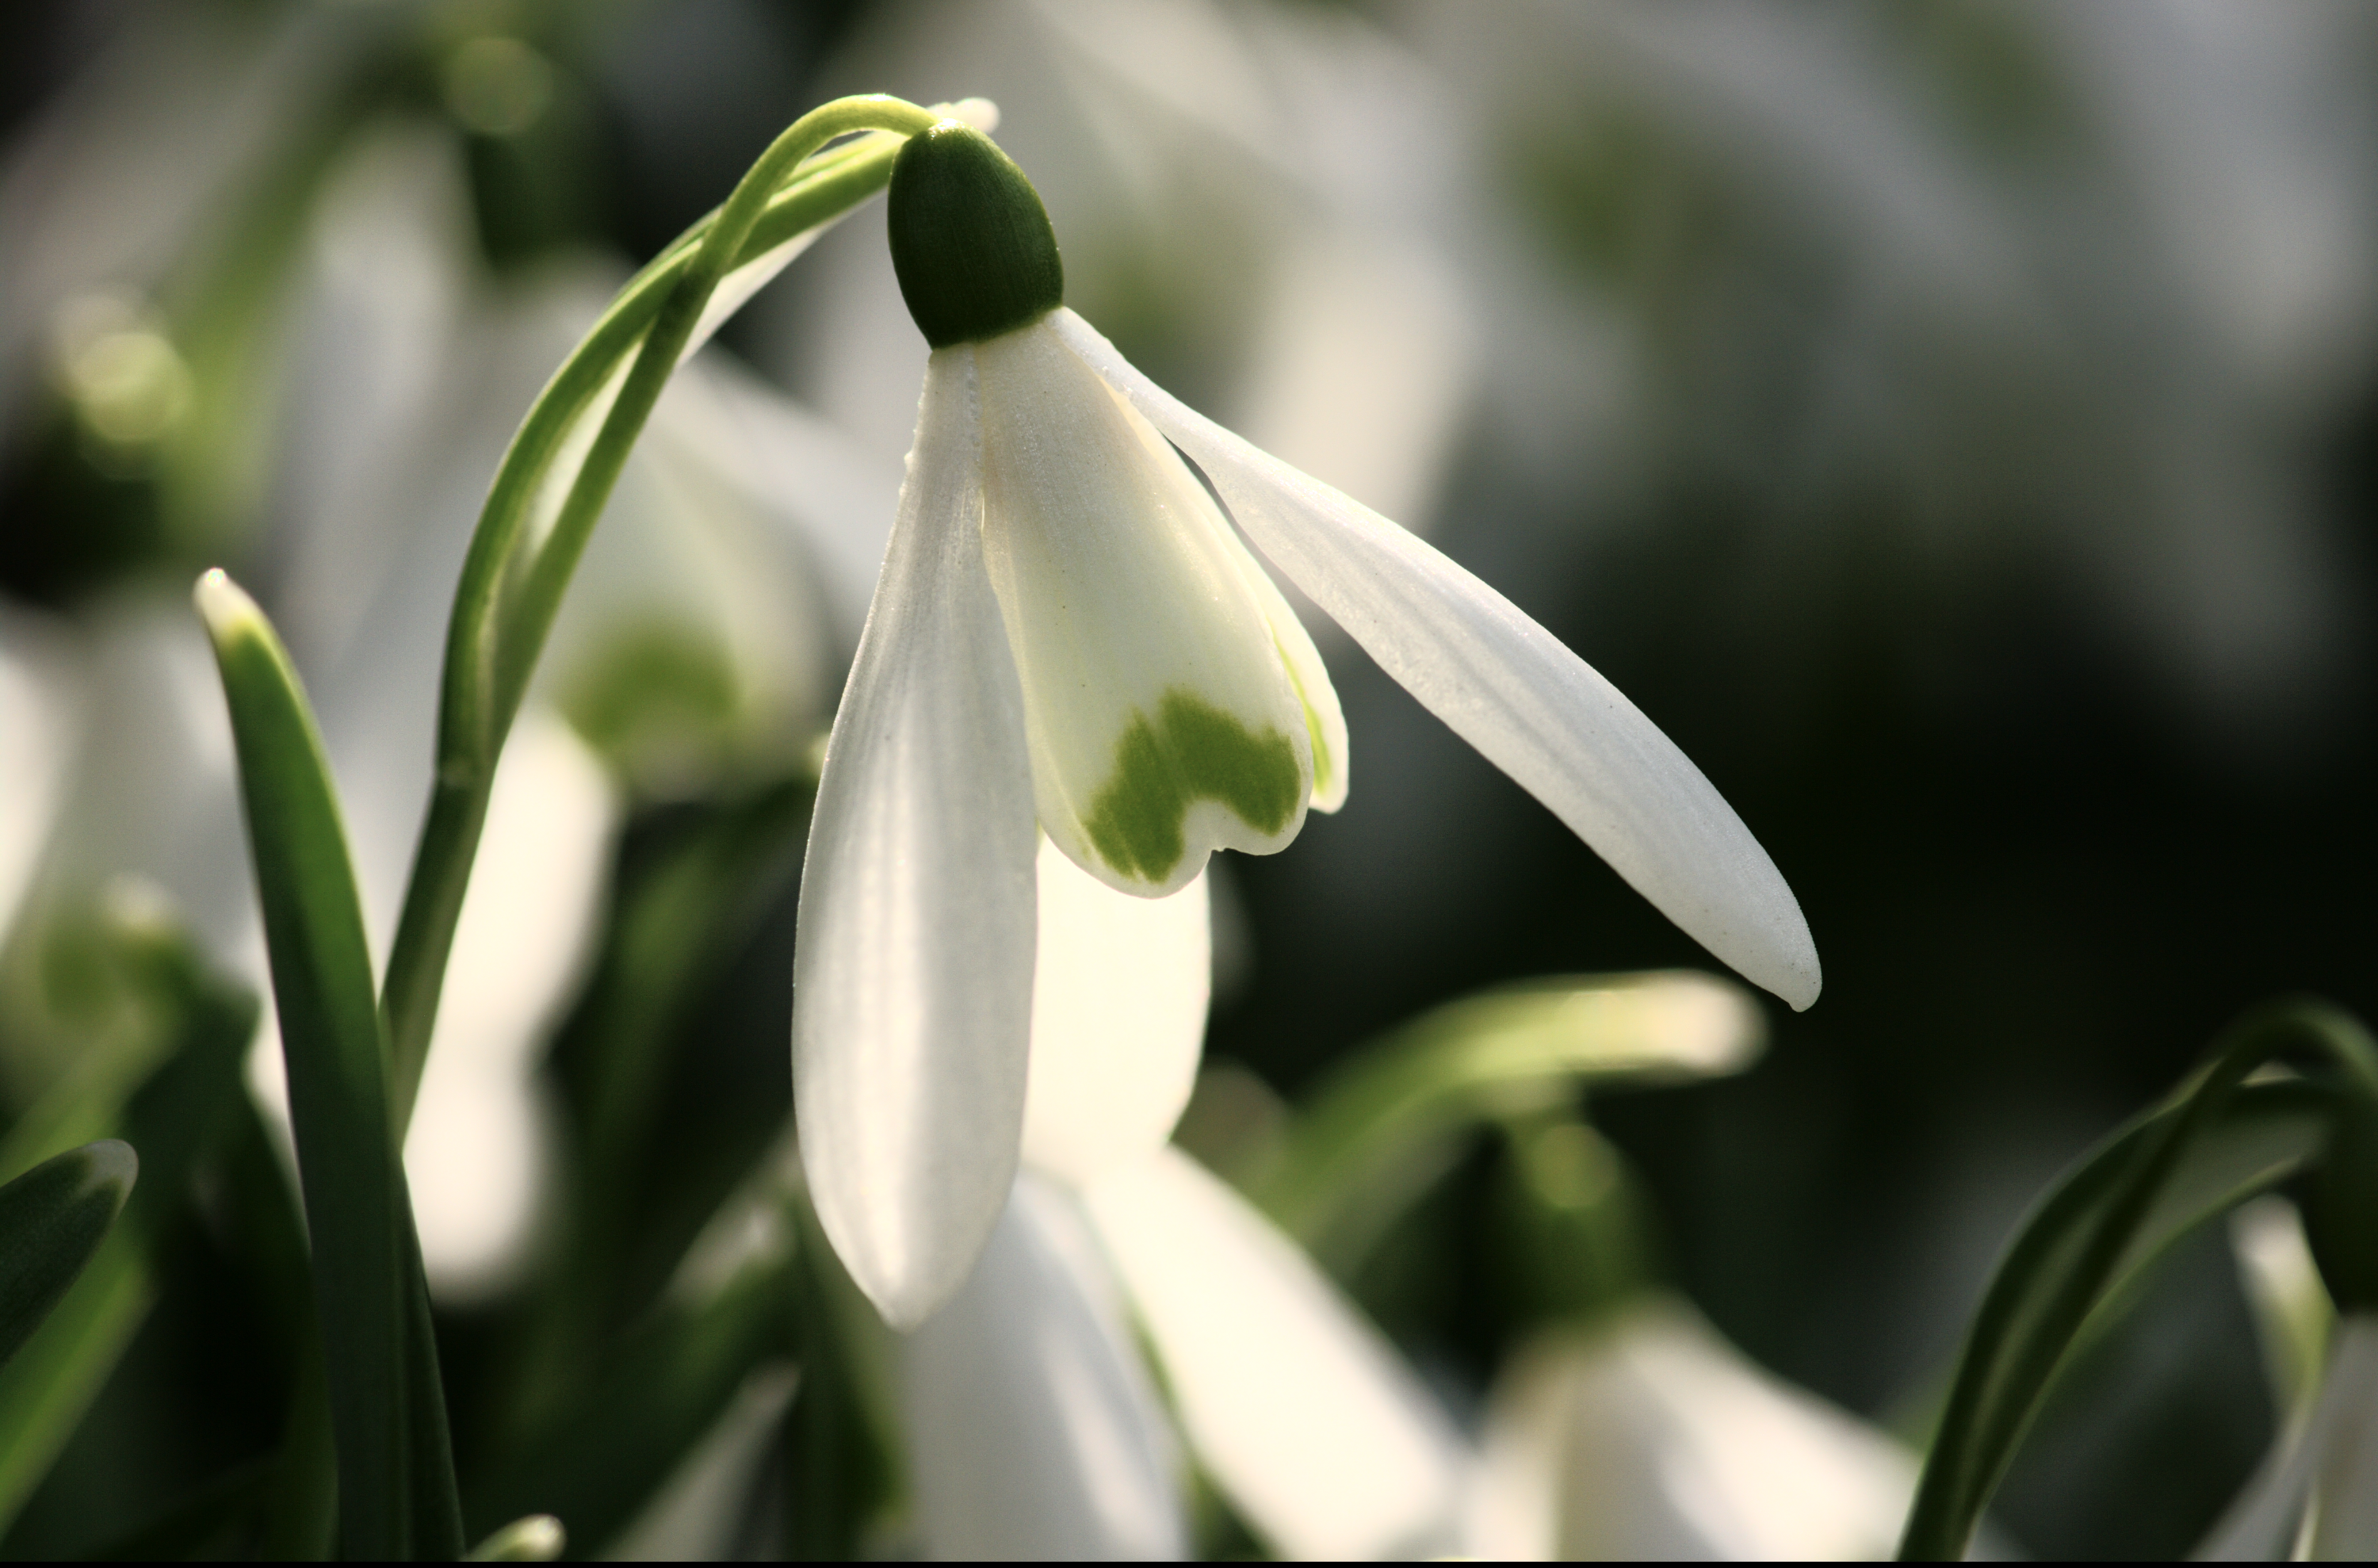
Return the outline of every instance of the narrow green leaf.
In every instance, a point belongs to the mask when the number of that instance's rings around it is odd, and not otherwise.
[[[599,1556],[715,1424],[751,1371],[763,1360],[785,1353],[788,1260],[777,1259],[746,1268],[704,1305],[667,1307],[624,1340],[474,1491],[468,1515],[481,1532],[531,1514],[550,1514],[565,1524],[578,1553]]]
[[[1747,994],[1733,983],[1692,971],[1550,981],[1463,999],[1425,1015],[1355,1057],[1324,1082],[1292,1130],[1283,1156],[1252,1195],[1291,1234],[1336,1267],[1359,1256],[1458,1155],[1462,1136],[1481,1122],[1521,1116],[1567,1100],[1579,1081],[1663,1081],[1737,1070],[1754,1058],[1765,1040],[1763,1017]]]
[[[342,823],[318,736],[294,671],[262,612],[219,571],[201,576],[194,596],[213,644],[230,713],[278,1008],[337,1446],[341,1535],[348,1555],[403,1560],[419,1549],[459,1551],[460,1527],[416,1536],[421,1519],[452,1514],[452,1473],[435,1463],[445,1438],[414,1427],[441,1416],[415,1403],[437,1377],[435,1344],[423,1331],[417,1247],[389,1108],[384,1050],[366,940]]]
[[[0,1522],[12,1522],[42,1479],[127,1347],[153,1303],[153,1283],[141,1243],[126,1227],[118,1227],[107,1238],[40,1330],[0,1373]]]
[[[2252,1015],[2229,1031],[2203,1066],[2166,1103],[2112,1134],[2053,1188],[2024,1223],[1996,1272],[1970,1330],[1937,1436],[1927,1458],[1900,1550],[1905,1560],[1960,1558],[2026,1429],[2075,1347],[2152,1262],[2195,1225],[2315,1164],[2341,1111],[2378,1092],[2378,1055],[2359,1026],[2334,1010],[2315,1004],[2288,1004]],[[2288,1052],[2309,1055],[2336,1071],[2337,1085],[2293,1081],[2245,1083],[2257,1067]]]
[[[69,1125],[115,1128],[142,1152],[141,1176],[118,1224],[50,1318],[0,1373],[0,1529],[9,1524],[44,1476],[145,1319],[152,1297],[146,1251],[172,1209],[186,1200],[190,1172],[200,1149],[222,1131],[228,1117],[248,1109],[238,1071],[258,1009],[246,990],[210,975],[181,932],[155,919],[153,910],[137,919],[112,919],[109,940],[124,981],[158,1012],[163,1060],[126,1103],[114,1072],[78,1078],[73,1085],[83,1099],[52,1112],[42,1125],[52,1137]],[[155,1062],[153,1051],[136,1059]]]
[[[136,1181],[139,1162],[130,1145],[107,1139],[57,1155],[0,1188],[0,1364],[14,1357],[83,1272],[113,1225]]]
[[[84,1554],[84,1561],[163,1561],[225,1557],[245,1543],[246,1535],[262,1507],[272,1472],[272,1460],[261,1457],[234,1467],[202,1484],[147,1523]]]

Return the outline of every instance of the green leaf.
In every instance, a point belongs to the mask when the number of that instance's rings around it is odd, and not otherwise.
[[[1763,1045],[1764,1019],[1746,991],[1730,982],[1690,971],[1550,981],[1471,997],[1434,1010],[1355,1056],[1322,1084],[1279,1161],[1252,1194],[1290,1233],[1341,1272],[1459,1156],[1462,1138],[1481,1122],[1522,1116],[1567,1101],[1580,1080],[1663,1081],[1737,1070]]]
[[[873,1531],[898,1497],[902,1483],[883,1368],[871,1364],[864,1342],[874,1311],[844,1272],[804,1198],[795,1207],[800,1228],[792,1300],[801,1354],[800,1379],[786,1425],[785,1456],[788,1468],[788,1558],[806,1561],[850,1561],[868,1555]]]
[[[245,1543],[246,1533],[262,1506],[272,1473],[271,1460],[256,1458],[208,1480],[147,1523],[84,1554],[84,1561],[162,1561],[224,1557]]]
[[[106,1139],[57,1155],[0,1188],[0,1363],[14,1357],[85,1269],[112,1227],[136,1181],[139,1161],[129,1144]]]
[[[384,1051],[366,938],[342,824],[318,736],[292,667],[261,611],[219,571],[201,576],[194,597],[212,640],[232,720],[246,821],[278,1007],[337,1450],[341,1534],[347,1555],[386,1559],[459,1554],[462,1542],[437,1387],[437,1366],[408,1197],[390,1116]]]
[[[2227,1034],[2208,1061],[2161,1105],[2112,1134],[2056,1185],[2025,1222],[1994,1275],[1967,1338],[1941,1423],[1927,1459],[1901,1548],[1904,1559],[1944,1560],[1960,1557],[2024,1434],[2078,1345],[2119,1312],[2120,1299],[2152,1263],[2194,1226],[2315,1164],[2342,1110],[2378,1092],[2378,1055],[2358,1025],[2324,1006],[2291,1003],[2252,1015]],[[2299,1081],[2245,1083],[2257,1067],[2289,1052],[2311,1054],[2336,1068],[2343,1086]]]
[[[49,1319],[0,1373],[0,1528],[12,1520],[46,1473],[146,1317],[152,1295],[146,1251],[168,1212],[186,1199],[191,1167],[203,1145],[220,1133],[227,1118],[248,1110],[239,1074],[258,1010],[245,990],[210,975],[181,933],[148,910],[111,919],[108,941],[124,983],[159,1013],[164,1058],[126,1104],[114,1074],[79,1075],[60,1088],[73,1092],[63,1104],[49,1097],[36,1128],[48,1138],[77,1125],[120,1130],[142,1152],[142,1175],[126,1213]]]
[[[789,1259],[779,1257],[747,1267],[704,1304],[666,1306],[609,1353],[474,1492],[468,1515],[481,1531],[531,1514],[550,1514],[565,1524],[578,1553],[598,1557],[712,1428],[751,1370],[766,1358],[785,1354]]]

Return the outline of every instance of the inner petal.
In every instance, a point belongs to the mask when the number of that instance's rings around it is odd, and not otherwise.
[[[1052,842],[1089,873],[1125,891],[1158,896],[1187,885],[1217,847],[1268,853],[1294,838],[1314,787],[1312,725],[1250,574],[1260,573],[1203,487],[1164,440],[1042,322],[977,346],[981,403],[985,557],[1022,683],[1038,813]]]

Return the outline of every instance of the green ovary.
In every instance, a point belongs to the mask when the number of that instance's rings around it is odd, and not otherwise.
[[[1084,826],[1092,844],[1107,863],[1125,874],[1159,884],[1167,879],[1185,852],[1184,822],[1189,804],[1197,800],[1216,800],[1262,834],[1276,834],[1290,820],[1304,787],[1291,742],[1279,729],[1267,726],[1258,735],[1231,715],[1178,687],[1164,694],[1155,723],[1137,709],[1117,744],[1115,770],[1099,791]]]

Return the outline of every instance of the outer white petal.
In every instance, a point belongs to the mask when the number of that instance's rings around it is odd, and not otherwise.
[[[1691,761],[1606,680],[1486,585],[1405,530],[1196,414],[1148,380],[1070,310],[1050,318],[1061,336],[1203,468],[1255,544],[1425,706],[1550,808],[1664,914],[1747,977],[1803,1009],[1816,999],[1822,981],[1814,946],[1795,899],[1765,851]]]
[[[1490,1408],[1468,1550],[1484,1557],[1674,1560],[1876,1559],[1893,1550],[1916,1476],[1915,1458],[1880,1433],[1749,1364],[1681,1302],[1649,1302],[1589,1333],[1554,1335],[1523,1350],[1500,1379]]]
[[[1305,1257],[1231,1189],[1170,1146],[1148,1159],[1111,1172],[1084,1194],[1093,1218],[1163,1365],[1189,1440],[1209,1472],[1251,1522],[1287,1555],[1301,1559],[1375,1558],[1446,1551],[1453,1542],[1464,1456],[1443,1415],[1379,1335],[1343,1300]]]
[[[2311,1542],[2311,1556],[2317,1560],[2364,1561],[2378,1559],[2378,1317],[2364,1313],[2341,1317],[2336,1328],[2329,1372],[2321,1407],[2315,1415],[2313,1438],[2319,1455],[2315,1496],[2317,1514]]]
[[[1175,1454],[1165,1419],[1125,1330],[1115,1295],[1071,1196],[1027,1174],[970,1277],[953,1298],[903,1342],[902,1376],[905,1425],[926,1553],[940,1560],[1178,1559],[1185,1552]]]
[[[1267,852],[1283,847],[1300,828],[1311,790],[1310,730],[1249,574],[1255,569],[1203,487],[1154,429],[1063,344],[1044,321],[979,344],[985,560],[1003,613],[1025,698],[1039,823],[1075,862],[1123,890],[1158,896],[1184,887],[1216,847]]]
[[[918,1324],[963,1280],[1005,1202],[1016,1167],[1027,1069],[1035,929],[1034,830],[1021,699],[979,548],[972,351],[957,347],[933,356],[885,569],[829,742],[800,897],[794,1016],[796,1101],[804,1166],[822,1223],[854,1278],[895,1327]]]
[[[1194,1088],[1211,988],[1210,903],[1204,875],[1171,896],[1153,900],[1118,892],[1081,870],[1045,838],[1039,856],[1039,928],[1023,1157],[1027,1164],[1082,1185],[1118,1162],[1144,1154],[1166,1142]]]

